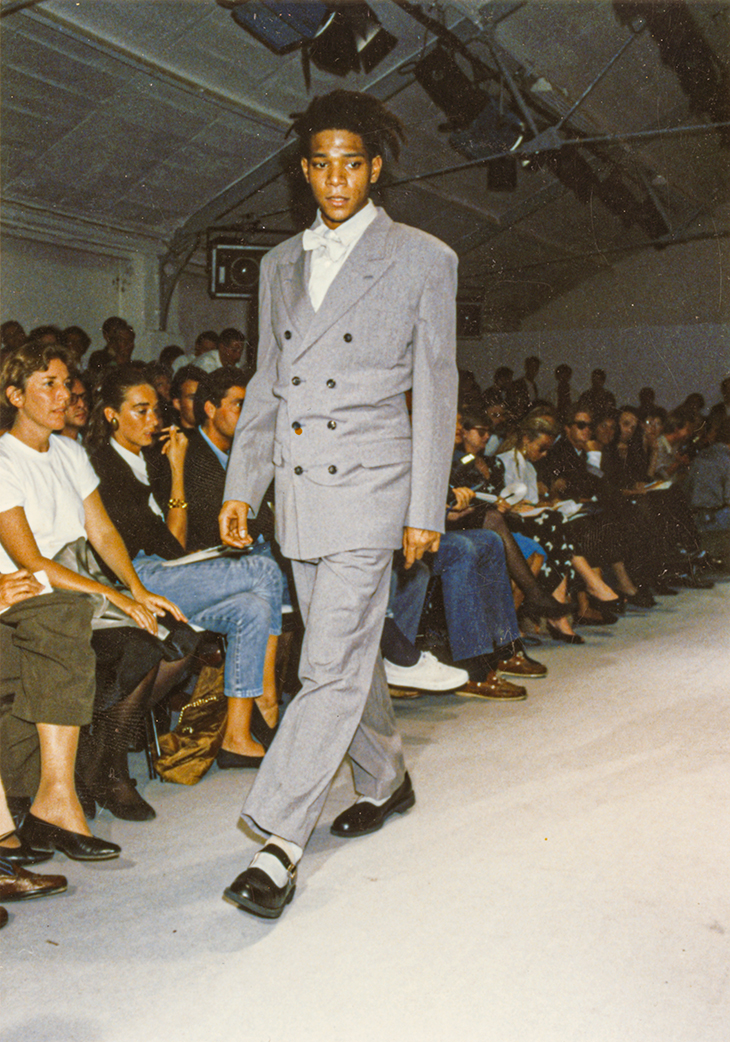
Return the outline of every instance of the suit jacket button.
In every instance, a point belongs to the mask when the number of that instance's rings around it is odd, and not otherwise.
[[[346,343],[350,343],[353,339],[352,334],[348,333],[344,334],[343,339]]]
[[[303,472],[303,468],[300,466],[295,466],[294,469],[294,474],[297,475],[301,475]]]
[[[328,429],[332,430],[336,429],[337,425],[336,421],[332,420],[330,420],[327,425]]]
[[[284,338],[287,340],[291,339],[292,335],[291,331],[287,330],[284,333]]]
[[[334,465],[330,465],[328,468],[328,472],[333,475],[337,473],[337,467]]]
[[[333,388],[337,385],[335,380],[330,378],[326,382],[326,386],[329,388]]]
[[[297,386],[301,384],[301,378],[297,376],[294,376],[291,381],[291,383],[295,386]]]

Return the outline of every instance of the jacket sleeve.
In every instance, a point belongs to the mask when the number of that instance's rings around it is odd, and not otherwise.
[[[227,470],[224,501],[235,500],[248,503],[254,517],[274,476],[274,438],[278,405],[274,392],[277,375],[279,350],[273,331],[271,307],[271,281],[273,273],[269,258],[265,257],[262,263],[259,298],[259,336],[257,370],[248,385],[241,415],[238,422]]]
[[[413,343],[412,458],[411,479],[411,497],[406,519],[406,526],[440,532],[444,532],[445,510],[449,472],[453,453],[457,403],[458,374],[456,364],[456,317],[457,257],[448,247],[442,247],[427,273],[420,301]]]

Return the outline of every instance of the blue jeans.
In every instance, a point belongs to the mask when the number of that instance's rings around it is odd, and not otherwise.
[[[264,659],[269,636],[278,636],[281,631],[282,578],[278,565],[266,555],[251,555],[238,558],[220,558],[171,567],[166,566],[162,558],[141,553],[132,561],[142,583],[151,591],[166,597],[181,608],[191,622],[205,629],[226,635],[227,641],[224,681],[226,697],[255,698],[261,696]]]
[[[441,577],[446,621],[454,662],[488,653],[520,638],[511,586],[507,572],[503,545],[500,536],[489,530],[448,531],[441,536],[440,548],[432,561],[432,573]],[[428,573],[424,566],[414,566],[409,570],[399,569],[392,589],[390,606],[393,619],[409,640],[415,641],[428,583]]]

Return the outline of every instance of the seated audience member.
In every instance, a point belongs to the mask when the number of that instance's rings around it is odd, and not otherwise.
[[[687,474],[689,463],[689,457],[684,450],[691,435],[691,420],[689,416],[678,408],[668,415],[663,426],[663,431],[657,442],[657,452],[654,476],[662,480],[668,480],[674,483],[680,482]]]
[[[183,348],[176,344],[171,344],[164,347],[160,352],[158,361],[168,370],[168,374],[171,375],[175,367],[174,364],[178,359],[183,359],[180,365],[185,364],[186,358]]]
[[[158,417],[162,428],[167,428],[175,423],[177,416],[176,410],[171,399],[171,382],[169,370],[159,362],[147,363],[143,371],[150,384],[154,387],[158,397]]]
[[[21,347],[26,342],[28,338],[21,324],[16,320],[6,320],[0,327],[0,334],[3,357],[7,354],[11,353]]]
[[[612,566],[620,592],[630,604],[640,607],[650,607],[655,603],[648,588],[634,582],[629,573],[633,569],[644,579],[661,571],[662,565],[657,556],[657,548],[652,546],[651,533],[636,528],[630,506],[609,481],[590,472],[587,457],[587,445],[591,438],[592,418],[590,411],[579,402],[569,410],[563,436],[557,439],[547,454],[536,466],[538,478],[554,499],[597,500],[599,509],[590,516],[571,519],[571,531],[580,542],[585,554],[594,566]]]
[[[59,326],[48,324],[36,327],[29,333],[28,340],[32,342],[39,343],[45,346],[55,344],[62,346],[63,333]]]
[[[556,381],[556,406],[560,422],[563,422],[568,410],[572,404],[572,391],[570,382],[572,378],[572,368],[564,363],[556,367],[554,374]]]
[[[243,332],[230,326],[222,331],[218,340],[217,348],[205,352],[196,357],[195,365],[209,373],[223,366],[237,367],[241,361],[244,352],[248,350],[248,344]],[[244,358],[244,365],[248,360]]]
[[[641,421],[642,448],[647,462],[647,478],[652,481],[655,479],[659,448],[659,439],[662,434],[667,416],[667,411],[660,407],[652,406],[647,409]]]
[[[495,532],[477,529],[463,532],[447,532],[442,535],[438,551],[430,559],[431,573],[441,579],[447,631],[454,665],[468,673],[469,681],[459,687],[458,694],[497,700],[521,700],[527,697],[526,688],[503,679],[502,674],[534,679],[547,675],[546,667],[525,656],[521,643],[511,586],[507,572],[502,541]],[[415,643],[420,619],[427,595],[428,573],[420,568],[406,569],[395,564],[396,582],[390,605],[394,621],[410,642]]]
[[[198,425],[189,435],[187,452],[185,458],[185,487],[188,503],[187,550],[194,551],[217,545],[220,541],[218,517],[223,501],[226,468],[236,426],[245,397],[248,377],[242,370],[230,367],[224,367],[202,377],[194,399],[194,413]]]
[[[646,386],[640,389],[638,397],[639,401],[639,408],[638,406],[639,417],[642,423],[650,411],[656,409],[655,391],[652,387]]]
[[[520,378],[513,382],[508,392],[507,405],[512,418],[517,421],[525,415],[539,398],[536,380],[540,366],[540,359],[534,355],[525,359],[524,368],[524,375]]]
[[[691,465],[685,488],[700,532],[730,529],[730,416],[726,416],[718,427],[712,444],[698,453]]]
[[[37,850],[21,835],[3,812],[7,790],[20,817],[38,820],[78,838],[71,841],[66,854],[84,860],[118,856],[119,848],[92,841],[75,786],[74,775],[80,727],[90,723],[95,693],[95,657],[91,645],[92,601],[70,590],[45,593],[41,583],[26,570],[0,575],[0,766],[3,787],[0,805],[0,861],[26,867],[51,859],[54,847],[39,843]]]
[[[227,556],[170,567],[165,563],[185,556],[188,506],[185,487],[186,437],[177,429],[168,430],[163,450],[170,469],[169,498],[161,504],[153,496],[144,451],[148,449],[158,428],[156,391],[132,367],[118,367],[108,371],[101,383],[88,438],[93,466],[99,476],[101,497],[111,518],[117,526],[142,581],[150,589],[173,598],[196,626],[226,635],[225,691],[228,702],[228,715],[218,767],[258,767],[265,750],[251,735],[253,699],[260,700],[259,711],[269,729],[278,710],[274,672],[277,638],[281,631],[282,579],[277,563],[262,555]]]
[[[176,420],[183,432],[188,436],[197,426],[195,415],[194,404],[195,396],[200,380],[206,375],[204,371],[195,365],[186,365],[177,370],[171,384],[170,397],[177,414]]]
[[[504,403],[494,401],[485,405],[485,411],[491,427],[491,433],[484,447],[484,457],[491,457],[497,454],[502,443],[509,432],[511,424],[510,415]]]
[[[93,619],[91,639],[97,661],[94,729],[87,748],[90,764],[80,771],[93,798],[118,816],[141,821],[155,816],[154,812],[136,791],[128,775],[127,754],[130,738],[146,709],[176,681],[179,661],[186,665],[180,642],[187,639],[191,651],[198,639],[182,622],[182,613],[167,600],[148,591],[136,575],[122,542],[101,504],[97,478],[82,447],[69,439],[50,435],[62,428],[69,397],[69,375],[64,348],[28,343],[5,362],[2,373],[0,407],[11,423],[11,430],[0,438],[0,573],[22,568],[35,575],[44,573],[51,588],[96,595],[95,607],[103,623],[114,613],[113,625],[96,628]],[[28,817],[23,824],[24,836],[33,847],[89,858],[114,856],[119,850],[91,837],[85,822],[79,817],[71,830],[41,818]],[[104,562],[128,587],[129,594],[94,578],[86,538]],[[157,616],[169,617],[168,629],[176,630],[174,646],[159,640]]]
[[[479,408],[482,403],[482,393],[473,371],[459,368],[458,373],[459,378],[458,387],[458,402],[462,404],[466,407],[474,407]]]
[[[527,564],[519,541],[524,533],[513,534],[499,509],[485,502],[474,505],[474,490],[493,492],[504,488],[503,467],[499,460],[484,458],[483,447],[489,435],[489,423],[484,410],[464,411],[457,418],[456,447],[449,483],[457,505],[447,513],[446,524],[448,530],[483,528],[492,530],[502,539],[509,576],[524,594],[523,612],[534,618],[545,617],[561,620],[557,629],[569,631],[564,619],[570,609],[563,606],[565,596],[556,598],[550,585],[549,590],[543,590]],[[544,550],[540,549],[543,560],[547,556]],[[558,592],[564,594],[565,590],[563,585]],[[559,576],[554,587],[562,581]]]
[[[501,366],[496,369],[493,375],[493,383],[483,394],[483,403],[486,408],[495,403],[500,403],[506,407],[509,391],[513,381],[513,370],[505,366]]]
[[[578,402],[594,417],[600,416],[607,412],[616,408],[616,400],[614,395],[605,389],[607,375],[603,369],[598,368],[591,371],[591,387],[580,395]]]
[[[91,406],[91,391],[81,377],[75,376],[71,385],[69,401],[64,414],[64,427],[59,433],[73,440],[82,441],[85,430],[89,419]]]
[[[173,364],[173,374],[181,368],[189,364],[197,364],[196,359],[204,354],[209,354],[218,350],[219,340],[218,334],[213,330],[207,330],[198,334],[194,344],[192,356],[184,355],[178,356]]]
[[[393,603],[397,592],[398,576],[394,571],[391,575],[390,597],[380,645],[387,680],[390,687],[413,689],[417,691],[443,692],[452,691],[470,682],[467,671],[442,663],[430,652],[420,652],[412,641],[408,639],[393,619]],[[427,566],[421,561],[415,561],[412,568],[425,570],[427,585],[429,572]],[[396,569],[403,566],[403,555],[400,551],[395,554]],[[393,697],[402,697],[392,692]],[[412,589],[419,588],[417,582]]]
[[[117,316],[109,316],[102,325],[102,333],[105,343],[105,348],[92,353],[89,359],[88,370],[94,377],[109,366],[126,364],[130,362],[135,346],[135,331],[127,321]]]
[[[83,368],[82,363],[83,357],[91,344],[91,339],[84,329],[78,326],[70,326],[63,330],[61,337],[61,344],[66,350],[70,360],[75,368],[79,369]]]
[[[568,593],[578,592],[577,575],[588,593],[588,601],[597,615],[592,615],[586,605],[576,620],[577,624],[604,624],[613,620],[611,610],[619,601],[615,593],[589,564],[579,539],[579,535],[558,511],[546,509],[534,516],[523,516],[523,512],[544,502],[535,467],[549,452],[555,440],[557,426],[551,418],[532,412],[524,418],[514,438],[505,443],[505,450],[496,460],[502,465],[505,485],[522,484],[526,489],[524,499],[506,515],[508,524],[539,543],[547,557],[544,584],[558,601],[564,602]],[[569,626],[549,621],[548,626],[556,639],[578,644]]]

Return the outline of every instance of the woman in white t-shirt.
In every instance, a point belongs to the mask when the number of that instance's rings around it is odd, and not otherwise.
[[[167,615],[184,623],[184,613],[164,597],[149,592],[138,579],[123,542],[102,505],[97,478],[82,447],[69,439],[50,436],[63,427],[65,410],[69,400],[70,379],[64,351],[55,345],[46,346],[28,343],[5,362],[0,383],[0,427],[10,427],[0,438],[0,572],[12,572],[21,567],[46,579],[51,588],[103,595],[130,619],[130,628],[94,632],[96,652],[98,635],[107,649],[114,641],[113,664],[106,662],[112,687],[121,673],[129,683],[125,691],[105,692],[97,664],[97,694],[95,707],[104,710],[95,731],[95,753],[109,780],[103,803],[118,816],[135,821],[154,817],[154,812],[136,791],[129,778],[126,763],[129,732],[159,688],[161,658],[181,658],[177,653],[166,654],[158,634],[158,616]],[[87,539],[99,556],[130,590],[129,595],[61,565],[53,559],[60,549],[80,538]],[[36,848],[75,850],[90,831],[80,810],[71,829],[30,815],[23,827],[23,836]],[[75,759],[78,729],[71,729],[62,756]],[[174,682],[177,663],[168,664],[166,681]],[[130,648],[136,675],[125,672],[124,663],[130,660]]]

